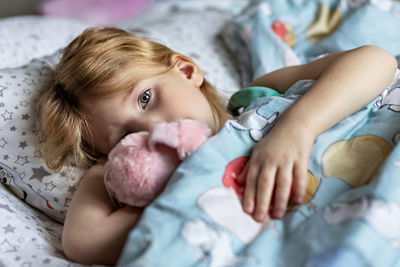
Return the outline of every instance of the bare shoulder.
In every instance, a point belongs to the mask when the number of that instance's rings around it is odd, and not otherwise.
[[[75,192],[68,211],[75,212],[73,211],[89,213],[98,212],[103,213],[102,215],[108,214],[112,212],[114,208],[110,200],[106,189],[104,183],[104,163],[98,163],[87,170],[82,179],[80,183],[76,192]]]
[[[85,190],[90,189],[90,191],[93,191],[93,189],[100,189],[105,186],[104,185],[104,179],[103,181],[104,173],[104,164],[100,163],[98,163],[90,168],[85,172],[79,185],[78,190]]]

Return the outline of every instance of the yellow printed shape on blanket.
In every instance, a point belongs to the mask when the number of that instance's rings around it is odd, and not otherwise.
[[[308,182],[305,196],[304,203],[310,203],[316,192],[318,188],[320,181],[320,179],[312,174],[309,170],[307,173],[308,177]]]
[[[296,210],[299,206],[303,205],[303,204],[306,205],[309,210],[311,210],[315,209],[315,206],[311,201],[314,197],[318,189],[320,183],[320,179],[314,175],[311,171],[307,170],[308,181],[305,196],[303,200],[302,204],[296,204],[289,203],[288,210],[288,211],[292,211]]]
[[[348,140],[341,140],[331,145],[324,153],[322,157],[323,175],[331,177],[336,177],[341,179],[352,187],[359,187],[370,182],[373,178],[380,166],[383,160],[388,156],[392,149],[391,145],[387,141],[380,137],[375,135],[361,135]]]
[[[284,23],[285,27],[286,27],[287,33],[285,37],[284,41],[290,48],[294,47],[297,42],[293,27],[289,24],[288,23]]]
[[[305,33],[305,34],[309,41],[315,43],[321,41],[328,36],[334,32],[340,25],[342,21],[342,15],[339,9],[337,7],[332,13],[327,3],[323,3],[325,4],[321,4],[319,11],[316,16],[314,20],[309,26]]]

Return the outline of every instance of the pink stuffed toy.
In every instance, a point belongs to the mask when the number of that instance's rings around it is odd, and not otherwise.
[[[182,120],[177,122],[159,124],[150,132],[139,132],[128,135],[117,144],[109,154],[105,167],[106,171],[105,180],[106,185],[113,196],[120,202],[134,206],[145,206],[157,197],[164,188],[169,178],[180,163],[195,150],[200,146],[211,136],[212,132],[210,128],[204,124],[193,120]]]
[[[74,18],[98,26],[102,26],[114,24],[138,14],[143,13],[146,9],[150,7],[151,1],[149,0],[75,0],[48,0],[43,2],[40,9],[42,14],[49,16],[60,16]]]

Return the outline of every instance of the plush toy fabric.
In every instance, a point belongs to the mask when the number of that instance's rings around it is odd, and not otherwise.
[[[210,128],[204,124],[193,120],[183,120],[176,122],[159,124],[150,132],[139,132],[128,135],[119,142],[109,154],[108,160],[105,165],[106,170],[105,183],[112,195],[120,202],[135,206],[145,206],[158,196],[164,188],[169,178],[178,165],[188,156],[201,145],[211,136],[212,132]]]
[[[103,26],[113,24],[119,22],[124,19],[130,18],[132,16],[140,13],[150,6],[150,0],[112,0],[114,1],[106,0],[46,0],[40,7],[42,14],[52,16],[61,16],[73,18],[99,26]]]

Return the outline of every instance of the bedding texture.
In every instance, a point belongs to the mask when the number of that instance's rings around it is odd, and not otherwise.
[[[271,220],[264,223],[257,223],[249,216],[243,212],[240,200],[244,190],[234,180],[248,159],[254,144],[267,134],[281,114],[313,85],[314,81],[308,80],[296,82],[286,93],[284,97],[275,96],[256,99],[237,119],[227,121],[223,129],[208,141],[179,166],[161,196],[146,209],[139,224],[131,233],[119,263],[124,266],[329,266],[394,266],[400,259],[400,234],[397,223],[400,217],[400,182],[398,178],[400,157],[399,141],[400,127],[399,102],[392,99],[400,90],[399,70],[393,85],[380,96],[364,108],[336,125],[319,136],[314,143],[308,169],[309,182],[305,204],[292,208],[282,220]]]
[[[22,201],[0,184],[0,266],[4,267],[23,266],[41,266],[45,267],[64,266],[71,266],[71,262],[65,259],[61,244],[61,239],[62,224],[56,222],[38,210],[33,208]]]
[[[15,17],[5,18],[0,20],[0,69],[7,68],[14,68],[22,66],[26,64],[31,60],[52,54],[58,49],[63,47],[85,28],[89,25],[78,21],[65,18],[44,17],[30,16]]]
[[[392,0],[315,0],[311,1],[301,0],[254,0],[246,9],[224,28],[222,34],[227,46],[236,57],[242,78],[242,85],[246,86],[252,80],[268,72],[287,66],[308,62],[324,54],[352,49],[362,45],[377,45],[387,50],[397,57],[400,53],[398,28],[400,30],[400,2]]]
[[[73,263],[65,259],[61,244],[62,221],[64,220],[65,211],[71,197],[74,186],[79,180],[81,173],[77,168],[71,168],[69,172],[55,173],[47,169],[35,151],[35,143],[33,101],[38,90],[50,78],[52,71],[60,56],[60,49],[69,42],[86,27],[82,23],[66,19],[26,16],[0,19],[0,266],[68,266]]]

